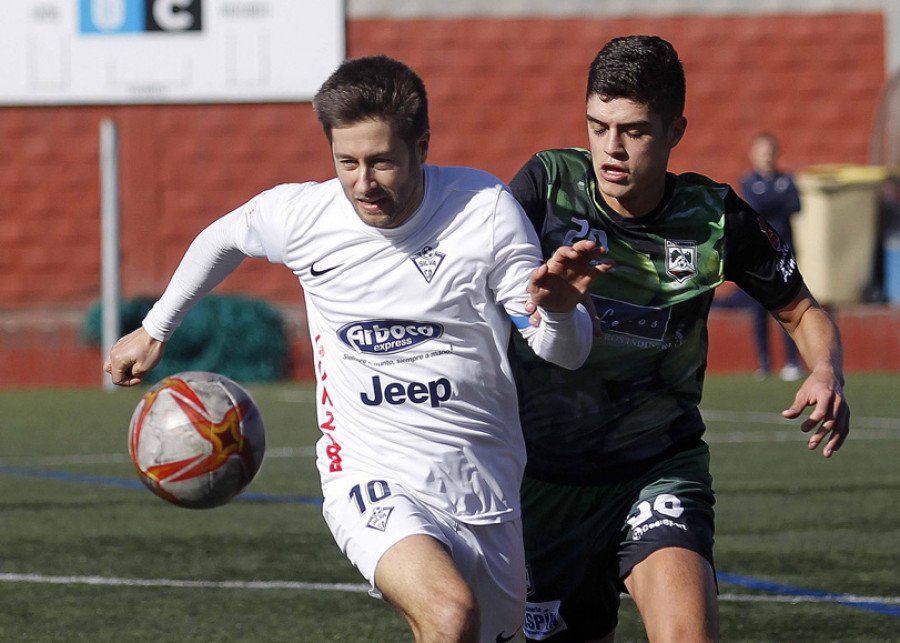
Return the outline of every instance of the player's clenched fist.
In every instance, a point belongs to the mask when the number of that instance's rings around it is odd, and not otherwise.
[[[122,386],[132,386],[141,382],[146,374],[158,364],[162,357],[165,347],[165,342],[154,339],[142,327],[119,339],[112,348],[104,363],[104,371],[110,374],[113,383]]]

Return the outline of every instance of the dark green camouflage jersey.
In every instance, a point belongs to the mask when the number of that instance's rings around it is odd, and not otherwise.
[[[730,187],[697,174],[667,175],[665,197],[657,209],[643,217],[623,218],[606,205],[596,187],[589,150],[572,148],[540,152],[523,167],[510,184],[540,236],[544,257],[550,256],[557,247],[590,238],[608,248],[615,269],[595,279],[591,295],[604,328],[583,368],[570,372],[537,358],[517,336],[510,351],[519,392],[521,418],[528,451],[527,475],[553,482],[583,484],[629,478],[673,451],[696,443],[705,429],[698,410],[707,358],[707,319],[715,289],[725,280],[733,281],[771,311],[786,305],[798,294],[803,284],[791,252]]]

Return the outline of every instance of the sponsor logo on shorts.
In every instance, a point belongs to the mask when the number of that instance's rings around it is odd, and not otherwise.
[[[497,643],[506,643],[513,640],[518,632],[520,628],[516,628],[511,635],[506,635],[505,632],[502,632],[496,636],[495,641]]]
[[[682,516],[684,509],[679,498],[671,494],[664,493],[654,497],[652,505],[649,500],[641,501],[633,511],[627,521],[632,530],[631,535],[633,541],[641,540],[649,531],[660,528],[672,528],[687,531],[687,526],[675,520]]]
[[[386,529],[389,518],[393,510],[393,507],[379,507],[372,508],[371,516],[366,527],[384,532]]]
[[[559,613],[560,607],[560,600],[537,603],[527,602],[524,629],[527,638],[537,640],[543,640],[568,628]]]
[[[644,535],[650,531],[661,527],[676,528],[683,531],[687,531],[686,525],[667,519],[660,519],[653,522],[644,524],[632,530],[632,539],[636,541],[642,539]]]
[[[444,329],[442,324],[418,321],[384,319],[353,322],[344,326],[338,330],[339,337],[345,344],[358,352],[370,354],[387,354],[400,352],[433,339],[441,337]]]

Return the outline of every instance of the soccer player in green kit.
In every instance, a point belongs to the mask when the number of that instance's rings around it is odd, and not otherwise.
[[[843,444],[849,429],[849,409],[843,395],[842,352],[838,328],[808,292],[790,249],[729,186],[693,173],[677,175],[667,172],[668,156],[686,131],[684,70],[672,45],[656,36],[630,36],[609,41],[591,64],[586,101],[589,149],[556,149],[536,153],[510,183],[539,234],[545,255],[576,240],[590,239],[604,245],[615,268],[594,281],[590,292],[602,330],[585,365],[572,373],[532,358],[518,341],[511,347],[528,454],[522,501],[529,589],[525,631],[530,642],[613,641],[621,590],[626,589],[635,600],[652,643],[718,640],[717,589],[713,564],[714,502],[700,403],[708,350],[707,319],[716,286],[732,280],[769,310],[794,338],[810,372],[783,417],[796,419],[808,405],[814,408],[800,429],[812,433],[807,445],[829,457]]]

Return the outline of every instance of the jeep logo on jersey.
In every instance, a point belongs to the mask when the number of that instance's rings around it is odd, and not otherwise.
[[[386,384],[382,387],[381,376],[372,376],[372,393],[364,392],[360,394],[361,401],[368,406],[379,406],[385,403],[392,405],[400,405],[409,402],[416,404],[429,403],[431,407],[436,408],[449,399],[452,392],[451,384],[449,380],[443,377],[426,383],[418,382],[410,382],[406,384],[399,382],[393,382]]]
[[[338,334],[341,340],[356,351],[371,354],[386,354],[400,352],[422,343],[442,336],[443,328],[442,324],[417,321],[401,320],[370,320],[359,322],[352,322],[339,329]]]
[[[681,283],[697,274],[697,243],[693,241],[676,241],[666,240],[666,273],[680,283]]]

